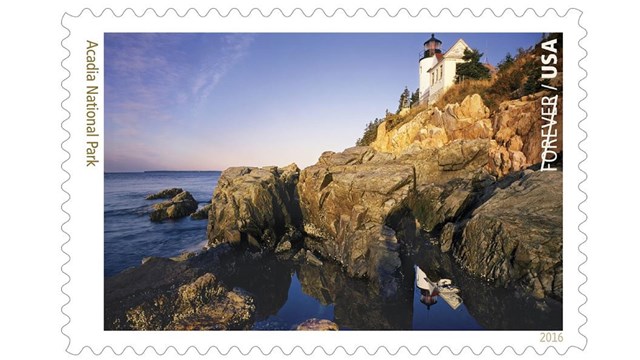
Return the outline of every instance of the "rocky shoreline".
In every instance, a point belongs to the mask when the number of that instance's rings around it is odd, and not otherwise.
[[[498,112],[491,114],[478,95],[469,96],[460,104],[447,105],[443,110],[428,108],[391,129],[383,122],[378,129],[378,136],[371,146],[353,147],[338,153],[324,152],[316,164],[301,170],[294,164],[284,167],[237,167],[224,170],[218,182],[207,216],[208,251],[181,261],[154,258],[139,267],[107,279],[105,285],[105,327],[122,329],[248,329],[259,315],[254,305],[251,288],[229,288],[221,279],[227,276],[217,269],[264,261],[265,254],[322,268],[336,264],[350,277],[366,279],[376,294],[392,301],[412,285],[403,273],[409,272],[405,254],[428,237],[442,253],[447,253],[466,273],[500,287],[519,289],[535,298],[562,301],[562,171],[560,162],[556,172],[535,171],[535,162],[541,156],[536,105],[542,93],[501,104]],[[166,215],[170,207],[189,202],[188,196],[171,188],[172,198],[156,209]],[[334,331],[333,325],[317,319],[307,324],[310,329],[325,327]],[[231,318],[221,308],[234,308]]]

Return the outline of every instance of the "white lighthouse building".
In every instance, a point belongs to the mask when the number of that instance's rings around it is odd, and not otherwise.
[[[420,102],[428,102],[429,104],[435,102],[449,87],[455,83],[456,77],[456,68],[457,64],[464,62],[463,58],[465,49],[471,49],[462,39],[457,40],[456,43],[443,54],[441,50],[442,42],[435,38],[434,34],[431,34],[431,38],[424,43],[424,50],[420,52],[419,69],[419,86]]]

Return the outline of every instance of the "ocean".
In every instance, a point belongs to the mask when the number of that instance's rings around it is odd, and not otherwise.
[[[429,243],[428,239],[419,239],[403,257],[403,277],[408,283],[401,292],[389,298],[373,290],[366,280],[348,278],[338,265],[327,262],[321,267],[279,261],[275,257],[247,270],[249,274],[261,274],[265,266],[269,266],[268,276],[258,279],[261,284],[252,292],[259,311],[254,330],[289,330],[309,318],[322,318],[334,321],[343,329],[483,330],[533,329],[544,330],[562,329],[562,305],[553,301],[542,303],[516,289],[499,288],[471,276],[459,268],[449,254],[443,254]],[[177,220],[154,223],[149,220],[150,205],[163,200],[145,200],[146,196],[167,188],[178,187],[190,192],[201,207],[210,201],[221,172],[217,171],[199,172],[158,172],[137,173],[105,173],[105,187],[104,276],[110,277],[128,268],[140,265],[143,258],[148,256],[173,257],[187,251],[198,251],[205,245],[207,220],[193,220],[189,217]],[[433,302],[426,302],[415,282],[417,269],[437,280],[441,275],[451,279],[460,288],[461,304],[453,305],[441,297]],[[226,284],[241,287],[245,280],[238,278],[238,284]]]
[[[211,200],[213,192],[221,173],[216,171],[208,172],[161,172],[127,173],[105,173],[104,246],[105,276],[111,276],[127,268],[140,265],[143,258],[149,256],[169,257],[178,255],[186,251],[200,250],[206,243],[206,228],[207,220],[193,220],[189,217],[174,221],[156,223],[149,221],[149,209],[153,204],[164,200],[145,200],[146,196],[168,188],[179,187],[190,192],[201,207]]]

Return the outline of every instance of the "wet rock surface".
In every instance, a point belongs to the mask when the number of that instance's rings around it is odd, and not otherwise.
[[[258,254],[240,252],[227,246],[220,246],[195,255],[177,260],[162,258],[150,258],[141,266],[126,270],[115,276],[105,279],[105,329],[152,330],[183,330],[250,329],[257,320],[273,314],[285,303],[291,279],[291,268],[273,258],[263,258]]]
[[[331,321],[326,319],[319,319],[313,318],[308,320],[307,320],[297,326],[296,330],[309,331],[335,331],[339,330],[338,325]]]
[[[208,219],[209,215],[209,212],[212,206],[211,204],[206,204],[206,205],[196,211],[190,215],[191,219],[198,220],[204,220]]]
[[[160,258],[150,258],[140,267],[127,270],[114,277],[105,279],[105,330],[191,330],[222,329],[246,329],[252,325],[255,309],[252,298],[241,290],[228,288],[212,274],[190,265],[188,260],[182,261]]]
[[[168,219],[179,219],[188,216],[197,210],[198,205],[197,202],[188,191],[182,191],[167,201],[164,201],[153,205],[150,215],[151,221],[158,222]]]

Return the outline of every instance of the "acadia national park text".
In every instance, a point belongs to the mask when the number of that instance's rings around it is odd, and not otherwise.
[[[86,135],[87,139],[86,144],[86,167],[95,167],[99,161],[97,156],[99,145],[99,133],[97,132],[96,123],[99,109],[97,101],[99,93],[98,77],[100,69],[96,64],[97,57],[96,53],[99,43],[87,40],[86,55],[86,115]]]

